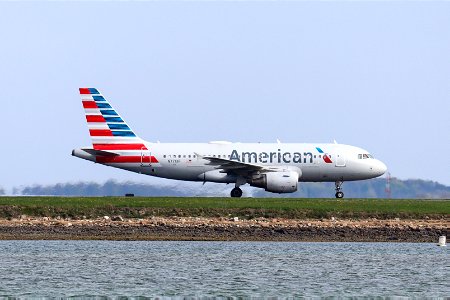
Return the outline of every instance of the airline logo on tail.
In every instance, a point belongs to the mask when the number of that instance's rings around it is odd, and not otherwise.
[[[158,162],[154,156],[150,156],[149,152],[142,139],[136,136],[135,134],[120,116],[100,93],[96,88],[79,88],[80,93],[94,150],[110,151],[119,155],[101,156],[97,156],[97,162],[106,163],[141,163],[144,161],[154,163]]]

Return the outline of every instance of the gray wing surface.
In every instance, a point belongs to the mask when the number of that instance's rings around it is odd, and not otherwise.
[[[211,165],[216,167],[216,169],[220,169],[228,173],[242,174],[246,173],[247,174],[257,172],[275,172],[280,170],[280,168],[274,167],[269,167],[256,164],[252,164],[226,159],[214,157],[206,156],[200,156],[201,158],[210,161],[206,164]]]

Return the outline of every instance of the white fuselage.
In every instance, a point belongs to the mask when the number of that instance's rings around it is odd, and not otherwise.
[[[256,165],[300,170],[299,182],[350,181],[374,178],[384,174],[386,167],[381,161],[367,156],[367,151],[357,147],[340,144],[279,143],[232,143],[222,142],[200,143],[146,143],[145,144],[149,150],[134,151],[134,155],[139,155],[144,158],[138,163],[103,163],[106,165],[153,176],[171,179],[191,181],[205,181],[227,183],[236,182],[237,176],[221,172],[214,166],[202,157],[216,157]],[[95,156],[78,152],[74,155],[90,160],[95,161]],[[115,151],[121,155],[130,155],[129,151]],[[156,161],[151,162],[148,156],[154,157]],[[324,154],[329,158],[327,163],[324,158]],[[318,148],[324,152],[319,153]]]

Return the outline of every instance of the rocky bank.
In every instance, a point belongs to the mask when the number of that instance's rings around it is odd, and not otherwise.
[[[288,219],[263,218],[244,220],[238,218],[156,217],[141,219],[125,219],[120,216],[105,216],[101,218],[76,220],[70,219],[39,217],[22,216],[15,219],[0,219],[0,239],[17,240],[31,239],[62,240],[185,240],[236,241],[280,241],[345,242],[437,242],[439,236],[448,234],[450,219],[403,220],[399,219],[386,220],[370,219],[359,220],[341,219],[304,220]]]

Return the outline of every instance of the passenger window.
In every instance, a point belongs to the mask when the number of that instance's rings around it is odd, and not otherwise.
[[[188,158],[191,158],[191,155],[188,155]]]
[[[178,158],[181,158],[181,155],[178,155]]]
[[[183,158],[186,158],[186,155],[183,155]]]
[[[166,158],[166,155],[163,155],[163,158]]]

